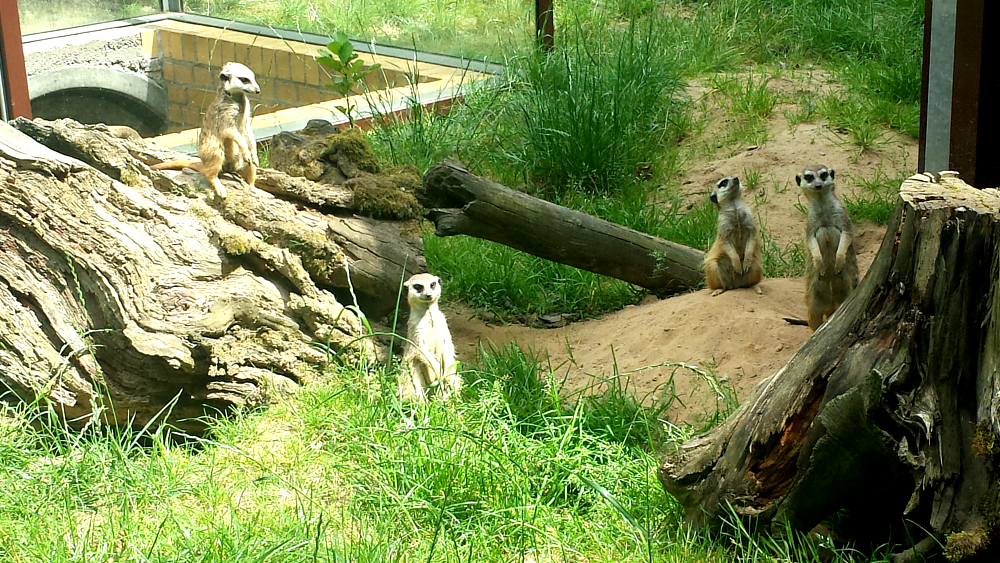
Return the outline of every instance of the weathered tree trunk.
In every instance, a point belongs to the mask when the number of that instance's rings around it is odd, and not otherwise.
[[[356,217],[327,215],[224,178],[229,196],[216,207],[193,195],[206,185],[201,175],[188,171],[169,175],[152,171],[144,164],[176,156],[152,145],[117,139],[98,128],[69,121],[20,121],[16,124],[60,151],[53,150],[0,122],[0,349],[0,384],[25,400],[43,399],[74,425],[84,425],[97,414],[113,423],[141,425],[159,416],[191,431],[201,430],[203,413],[264,402],[269,395],[315,377],[331,358],[316,343],[326,345],[346,361],[375,358],[372,340],[363,337],[360,319],[325,289],[347,287],[348,268],[356,289],[393,302],[400,278],[421,267],[419,247],[400,236],[403,226]],[[282,184],[279,172],[263,171],[265,181]]]
[[[417,197],[421,204],[430,210],[426,216],[436,224],[436,236],[467,235],[500,243],[543,258],[623,280],[659,293],[677,292],[695,287],[704,279],[700,268],[705,255],[700,251],[661,239],[529,196],[472,174],[461,163],[449,159],[431,168],[424,176],[423,191]]]
[[[978,553],[985,560],[995,560],[1000,509],[1000,416],[1000,271],[1000,194],[995,190],[974,190],[956,178],[942,178],[938,184],[919,174],[903,183],[898,205],[877,258],[856,291],[777,373],[762,382],[722,425],[687,442],[663,461],[658,474],[664,487],[681,501],[691,522],[717,524],[729,506],[742,517],[780,532],[786,525],[805,532],[843,508],[858,533],[865,531],[876,541],[905,541],[905,536],[889,536],[889,528],[900,529],[904,519],[914,525],[907,532],[923,551],[943,541],[947,558],[957,561]],[[909,560],[912,549],[896,555],[898,560]]]

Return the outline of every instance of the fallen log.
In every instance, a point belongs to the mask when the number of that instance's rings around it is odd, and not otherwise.
[[[248,190],[236,182],[233,195],[211,211],[215,218],[276,246],[292,250],[302,260],[302,265],[318,286],[332,291],[343,300],[350,302],[351,283],[364,312],[376,318],[394,310],[401,281],[426,269],[419,231],[414,221],[385,220],[360,215],[359,198],[347,187],[322,184],[269,169],[260,169],[256,190]],[[183,156],[153,144],[117,139],[101,126],[85,126],[70,120],[45,121],[17,119],[13,123],[15,127],[49,148],[84,162],[116,180],[135,187],[153,185],[162,192],[193,197],[204,192],[200,175],[189,170],[182,172],[161,172],[149,170],[148,165]],[[227,236],[218,241],[224,250],[234,255],[243,254],[253,241],[242,236]],[[402,178],[406,185],[419,183],[419,174],[413,173],[412,179]]]
[[[330,291],[348,287],[348,273],[358,291],[394,304],[399,280],[422,266],[418,243],[401,242],[403,226],[352,215],[329,215],[222,177],[229,195],[223,203],[207,203],[205,178],[192,171],[165,174],[150,170],[146,163],[172,157],[169,151],[138,141],[117,139],[98,126],[84,126],[66,119],[54,122],[18,120],[14,123],[55,148],[49,148],[5,123],[0,123],[0,378],[5,398],[49,406],[77,428],[98,419],[113,424],[142,426],[153,420],[168,420],[185,431],[202,431],[206,414],[266,403],[271,397],[321,376],[332,356],[346,362],[372,361],[377,354],[372,340],[363,336],[361,319]],[[280,174],[268,170],[263,176],[281,184]]]
[[[939,180],[920,174],[903,182],[897,207],[876,260],[855,292],[777,373],[763,381],[723,424],[686,442],[662,461],[658,475],[662,485],[682,503],[690,523],[717,525],[730,509],[751,527],[807,531],[824,521],[848,538],[906,546],[893,561],[911,561],[943,544],[946,557],[955,562],[977,555],[977,562],[997,559],[1000,494],[1000,214],[1000,192],[974,189],[952,176]]]
[[[425,216],[435,224],[437,236],[467,235],[492,241],[550,260],[626,281],[658,293],[673,293],[696,287],[704,280],[700,267],[704,256],[702,252],[541,200],[472,174],[458,161],[448,159],[431,168],[424,176],[422,191],[418,192],[417,199],[429,211]]]

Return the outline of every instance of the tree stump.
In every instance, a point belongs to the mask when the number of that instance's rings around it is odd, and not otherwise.
[[[943,542],[949,560],[996,560],[998,527],[1000,430],[1000,231],[1000,194],[995,190],[974,190],[952,175],[938,180],[918,174],[903,183],[897,208],[875,262],[855,292],[779,371],[762,382],[723,424],[686,442],[664,460],[658,472],[662,485],[681,502],[691,523],[717,525],[729,506],[740,517],[780,533],[786,526],[806,532],[835,513],[853,523],[854,537],[913,545],[894,557],[905,562]],[[899,536],[904,521],[911,525]]]
[[[262,182],[278,192],[292,189],[347,206],[333,215],[223,178],[230,196],[220,204],[207,203],[204,177],[192,171],[166,174],[150,170],[146,164],[179,156],[155,145],[115,138],[100,126],[83,126],[67,119],[53,122],[17,120],[16,125],[49,147],[0,122],[0,345],[0,383],[24,400],[46,402],[77,427],[99,416],[106,422],[142,426],[154,419],[168,420],[188,431],[202,430],[204,413],[264,403],[270,396],[318,376],[335,353],[344,361],[367,361],[376,357],[372,340],[363,336],[361,321],[330,289],[348,297],[351,280],[360,295],[395,303],[399,280],[422,268],[418,239],[402,234],[415,227],[354,216],[348,198],[330,196],[329,189],[273,171],[261,171]]]
[[[448,159],[431,168],[424,176],[423,189],[416,197],[429,212],[425,216],[436,224],[436,236],[467,235],[500,243],[533,255],[625,281],[658,293],[674,293],[697,287],[704,279],[701,267],[704,256],[702,252],[533,197],[472,174],[458,161]]]

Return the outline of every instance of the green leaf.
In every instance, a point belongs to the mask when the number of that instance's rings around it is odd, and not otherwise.
[[[341,61],[346,64],[350,62],[352,58],[353,52],[353,45],[348,41],[341,45],[339,50],[338,55]]]

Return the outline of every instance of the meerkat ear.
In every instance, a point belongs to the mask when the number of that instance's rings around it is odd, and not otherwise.
[[[832,181],[835,177],[835,173],[834,169],[829,169],[830,180],[831,179]]]
[[[736,187],[740,187],[742,185],[738,176],[733,176],[732,178],[732,182]]]
[[[796,184],[797,185],[801,186],[801,174],[796,174],[795,178]]]

